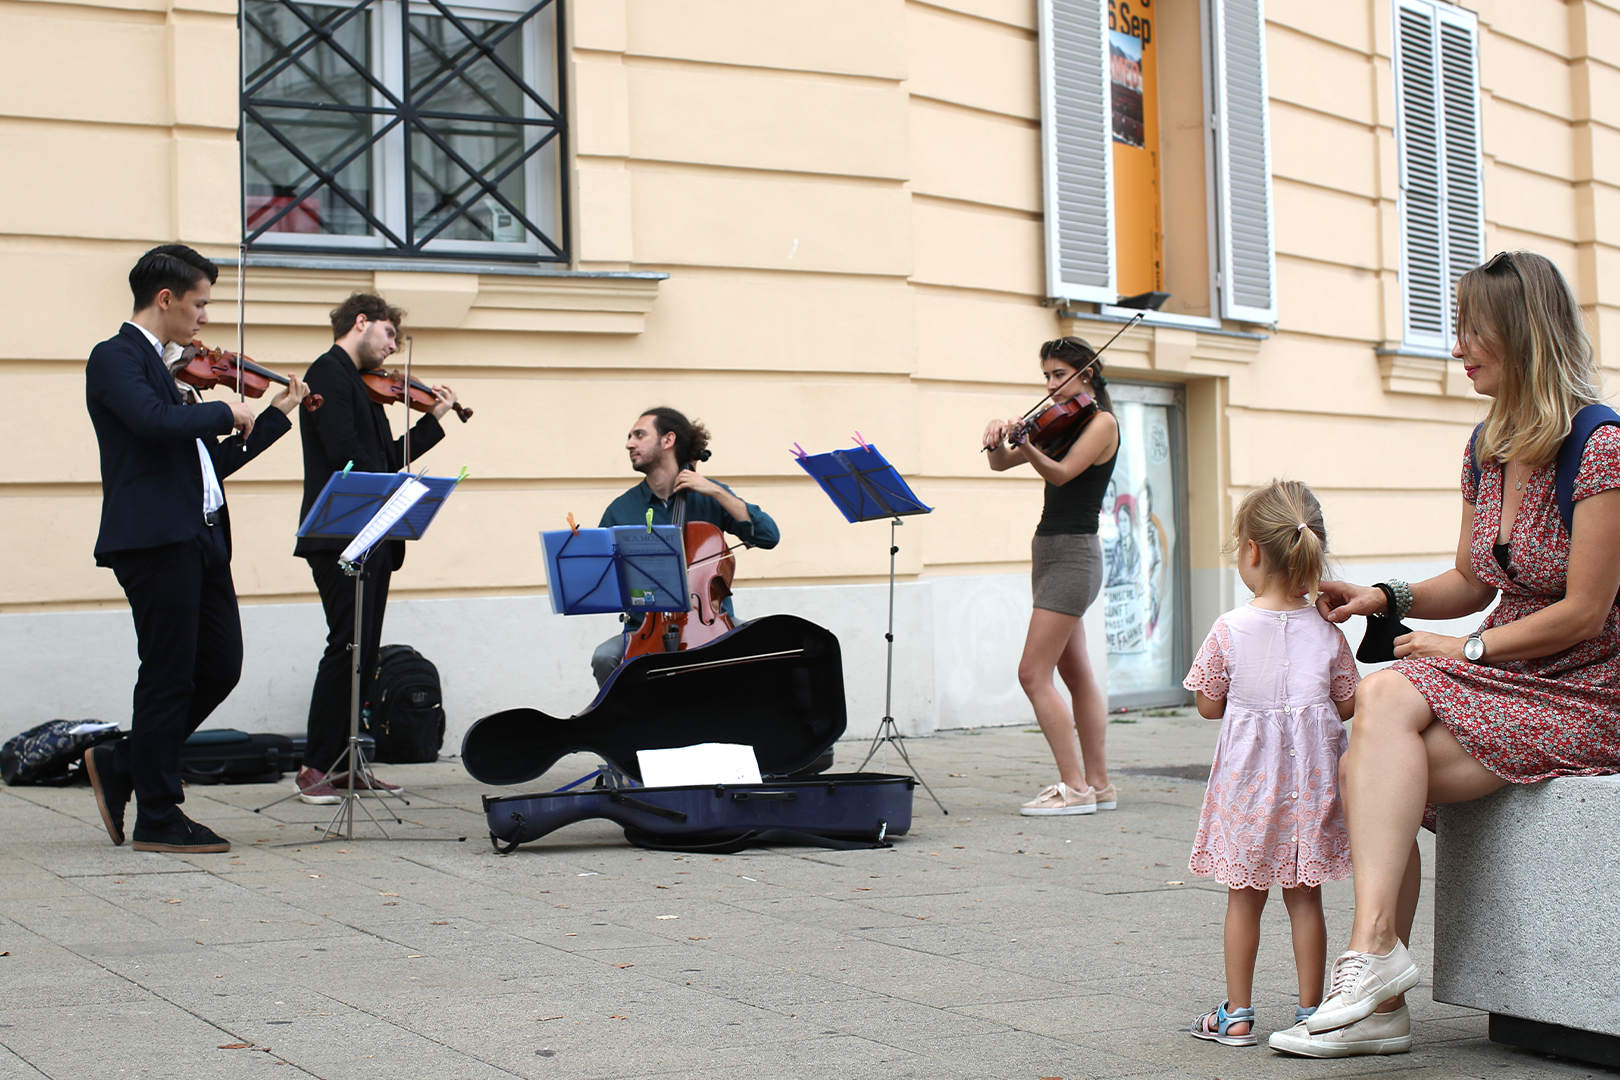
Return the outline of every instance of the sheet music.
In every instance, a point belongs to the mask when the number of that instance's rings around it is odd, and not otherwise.
[[[339,562],[344,565],[351,564],[374,545],[429,492],[428,486],[413,476],[407,476],[402,484],[375,515],[353,539],[340,555]]]

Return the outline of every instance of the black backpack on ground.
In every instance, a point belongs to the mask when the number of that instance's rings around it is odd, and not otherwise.
[[[181,747],[180,764],[182,779],[189,784],[250,783],[275,783],[283,773],[294,771],[297,765],[294,740],[289,736],[265,733],[248,733],[233,729],[205,729],[194,732]]]
[[[375,740],[375,761],[388,763],[415,763],[436,761],[442,745],[446,727],[439,676],[436,667],[411,646],[385,645],[380,651],[371,695],[367,731]]]
[[[81,762],[85,752],[95,745],[125,736],[116,726],[76,732],[76,728],[97,726],[99,721],[59,720],[46,722],[8,739],[0,749],[0,773],[7,785],[43,784],[62,785],[74,782],[73,768]]]

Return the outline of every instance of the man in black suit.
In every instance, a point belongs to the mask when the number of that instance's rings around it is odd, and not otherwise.
[[[299,520],[307,516],[330,477],[350,464],[362,472],[396,472],[404,466],[404,438],[394,439],[385,407],[371,400],[360,372],[378,369],[395,350],[404,313],[373,294],[355,293],[331,312],[335,345],[312,364],[304,377],[311,391],[323,395],[324,405],[317,413],[302,413],[300,425],[304,462],[304,497]],[[325,612],[329,632],[312,691],[304,764],[296,778],[303,802],[336,804],[349,784],[348,773],[330,774],[348,746],[353,660],[349,648],[355,632],[354,584],[337,563],[346,540],[299,537],[294,550],[309,563]],[[398,540],[379,544],[363,564],[361,671],[375,670],[391,573],[403,564],[406,544]],[[445,435],[439,419],[455,405],[456,397],[447,386],[433,387],[437,402],[411,429],[412,459],[436,445]],[[359,769],[352,784],[357,790],[394,795],[401,790]]]
[[[85,761],[104,823],[115,845],[123,844],[125,809],[132,793],[138,803],[132,846],[141,851],[200,853],[229,851],[229,842],[181,813],[180,745],[228,695],[239,679],[243,653],[240,619],[230,568],[231,542],[228,512],[220,483],[291,428],[287,415],[308,392],[296,376],[257,419],[244,403],[220,401],[185,404],[162,357],[164,344],[188,345],[203,324],[218,268],[191,248],[173,243],[143,254],[129,275],[135,311],[116,336],[94,347],[86,368],[87,405],[99,446],[104,498],[95,561],[113,570],[129,601],[137,633],[140,667],[134,692],[130,738],[88,751]],[[234,429],[241,435],[219,441]]]

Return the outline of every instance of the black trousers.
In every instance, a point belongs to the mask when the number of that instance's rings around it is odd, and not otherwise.
[[[349,647],[355,631],[355,580],[338,566],[338,553],[321,551],[305,555],[323,604],[328,627],[327,645],[319,663],[311,698],[304,765],[328,773],[348,746],[350,721],[353,659]],[[385,542],[364,562],[361,661],[362,678],[369,681],[375,671],[392,567],[391,555]]]
[[[243,645],[239,612],[223,532],[215,527],[193,541],[114,553],[108,559],[129,601],[137,634],[140,665],[133,696],[131,736],[114,747],[114,769],[131,774],[137,803],[136,828],[158,828],[184,817],[179,807],[184,798],[180,769],[180,746],[227,697],[240,679]]]

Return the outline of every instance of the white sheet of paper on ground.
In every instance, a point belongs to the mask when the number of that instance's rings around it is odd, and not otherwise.
[[[70,728],[67,733],[73,735],[101,732],[119,727],[117,722],[84,721]]]
[[[754,749],[743,744],[706,743],[683,747],[637,751],[637,756],[643,782],[647,786],[683,786],[721,784],[757,784],[762,780]]]
[[[372,547],[429,492],[429,488],[413,476],[407,478],[374,516],[351,541],[340,555],[340,563],[348,564]]]

